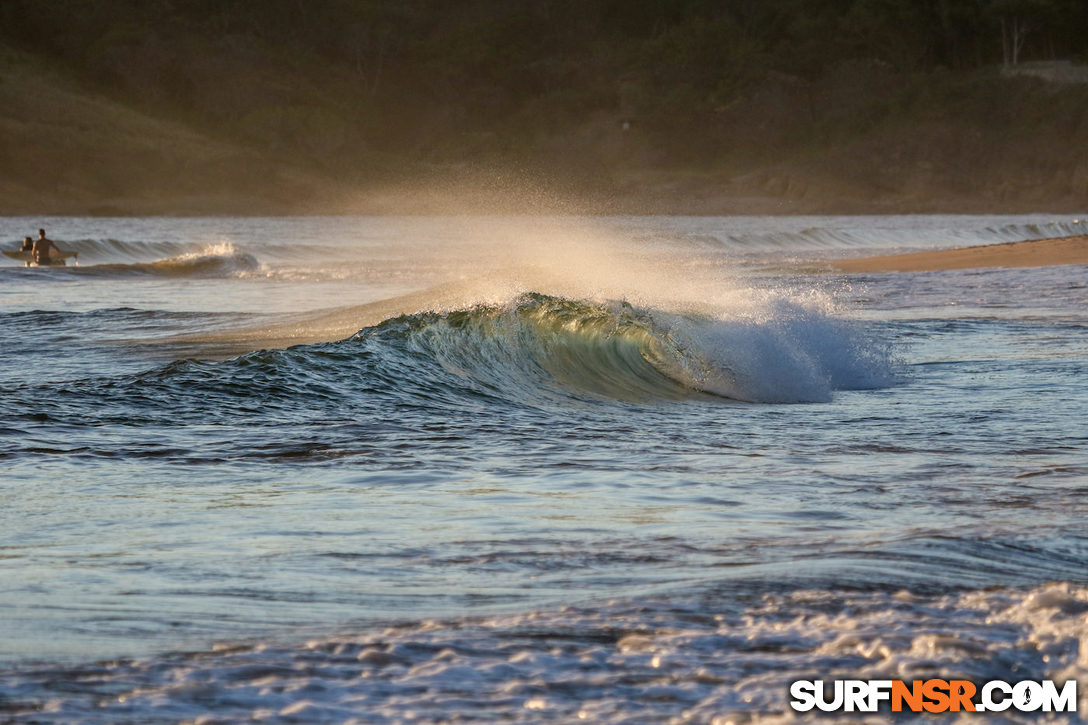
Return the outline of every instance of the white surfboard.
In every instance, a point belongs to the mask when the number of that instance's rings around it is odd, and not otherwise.
[[[3,255],[14,260],[23,261],[26,266],[65,266],[67,258],[78,258],[78,253],[73,251],[62,251],[50,255],[51,261],[49,265],[39,265],[33,261],[33,255],[31,251],[20,251],[2,250]]]

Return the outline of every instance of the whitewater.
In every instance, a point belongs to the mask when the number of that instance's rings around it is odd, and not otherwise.
[[[1085,234],[1082,216],[621,217],[0,218],[6,249],[41,226],[79,265],[40,269],[0,263],[0,722],[74,722],[792,722],[788,684],[798,679],[1077,679],[1088,694],[1088,273],[1084,266],[851,275],[831,271],[833,259]],[[1069,715],[1006,715],[1007,721],[1079,721]]]

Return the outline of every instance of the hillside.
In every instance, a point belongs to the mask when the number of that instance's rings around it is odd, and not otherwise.
[[[1088,85],[1082,64],[1018,63],[1002,70],[1001,41],[1005,16],[970,15],[978,4],[946,0],[939,7],[961,13],[935,19],[920,12],[925,5],[888,1],[879,13],[863,2],[775,0],[729,7],[689,0],[639,8],[603,0],[543,0],[518,6],[485,0],[440,7],[422,2],[264,2],[163,4],[8,0],[0,15],[0,213],[418,213],[460,211],[557,211],[710,213],[1078,211],[1088,210]],[[1060,15],[1038,15],[1022,52],[1027,59],[1088,53],[1088,10],[1056,1],[1031,5]]]
[[[151,116],[79,87],[22,55],[7,51],[0,54],[0,186],[0,209],[7,214],[56,213],[211,213],[235,211],[242,208],[268,213],[285,205],[303,208],[305,204],[336,195],[338,188],[315,174],[222,139],[212,138],[178,122]]]

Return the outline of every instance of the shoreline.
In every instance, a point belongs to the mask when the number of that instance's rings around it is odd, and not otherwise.
[[[830,265],[836,271],[850,273],[915,272],[983,268],[1017,268],[1074,265],[1088,265],[1088,235],[1074,236],[929,251],[838,260]]]

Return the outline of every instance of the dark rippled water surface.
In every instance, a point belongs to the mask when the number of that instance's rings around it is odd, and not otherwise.
[[[0,265],[0,720],[36,722],[142,722],[198,719],[341,722],[474,721],[707,722],[789,720],[788,683],[799,678],[1071,679],[1088,675],[1088,415],[1088,268],[1078,267],[844,276],[821,269],[823,259],[1084,233],[1078,218],[916,217],[762,218],[659,218],[0,219],[0,238],[16,240],[42,224],[80,264],[56,270]]]

